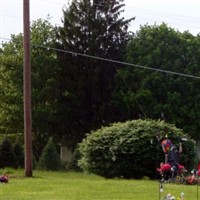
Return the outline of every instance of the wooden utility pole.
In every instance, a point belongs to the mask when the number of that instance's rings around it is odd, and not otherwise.
[[[24,59],[24,66],[23,79],[24,99],[24,132],[25,152],[25,176],[28,177],[32,177],[32,119],[31,98],[31,72],[30,51],[30,23],[29,4],[29,0],[23,0],[23,19],[24,35],[23,39]]]

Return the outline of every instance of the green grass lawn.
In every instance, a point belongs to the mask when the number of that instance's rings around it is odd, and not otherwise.
[[[33,178],[25,178],[22,171],[12,171],[8,184],[0,184],[0,200],[131,200],[159,200],[159,186],[158,181],[140,180],[106,179],[93,175],[87,175],[82,173],[64,172],[51,172],[33,171]],[[168,193],[170,193],[177,197],[178,197],[181,192],[185,192],[185,200],[197,200],[197,186],[193,186],[170,184],[164,184],[164,192],[161,194],[161,198]]]

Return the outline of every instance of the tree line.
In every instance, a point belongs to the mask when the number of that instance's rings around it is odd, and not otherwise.
[[[139,31],[135,33],[129,32],[129,24],[136,18],[124,19],[121,15],[124,6],[123,0],[93,1],[83,0],[79,1],[73,0],[68,6],[63,9],[62,25],[53,27],[48,20],[39,19],[31,23],[31,56],[32,78],[32,114],[33,146],[36,159],[40,157],[43,148],[49,137],[53,137],[59,144],[61,143],[73,148],[91,131],[114,122],[141,118],[162,119],[177,126],[190,134],[193,139],[199,142],[199,110],[200,96],[199,92],[200,80],[196,78],[188,78],[180,74],[186,74],[198,77],[200,72],[199,67],[200,57],[199,50],[200,36],[194,36],[188,32],[182,33],[171,28],[165,24],[141,27]],[[1,100],[0,109],[0,134],[23,133],[23,53],[22,34],[11,35],[11,40],[2,44],[0,51],[0,96]],[[83,56],[76,53],[125,62],[162,70],[173,71],[181,75],[175,75],[137,67],[131,65],[127,66]]]

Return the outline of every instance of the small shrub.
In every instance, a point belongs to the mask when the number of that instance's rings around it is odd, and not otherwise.
[[[7,139],[7,138],[3,140],[1,147],[1,167],[10,167],[17,168],[18,164],[17,159],[15,153],[13,149],[13,147],[9,139]]]
[[[39,167],[40,169],[49,170],[59,170],[61,167],[61,163],[59,155],[57,152],[53,142],[53,140],[51,137],[48,141],[48,142],[44,148],[41,156],[39,162]]]

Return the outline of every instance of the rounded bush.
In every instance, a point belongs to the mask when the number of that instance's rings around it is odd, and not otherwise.
[[[103,127],[100,129],[89,134],[79,145],[79,150],[81,154],[81,158],[79,161],[79,165],[85,172],[93,173],[109,178],[117,177],[130,178],[141,178],[145,176],[152,178],[156,178],[156,167],[159,167],[159,163],[164,162],[164,154],[161,147],[161,140],[167,135],[172,141],[174,145],[177,145],[182,137],[184,136],[182,130],[178,129],[173,125],[165,123],[164,121],[144,120],[135,120],[131,121],[128,121],[124,123],[115,123],[108,127]],[[186,159],[189,164],[195,157],[194,145],[191,145],[191,141],[187,142],[182,141],[183,143],[183,154],[189,154]],[[187,153],[184,149],[187,149]],[[180,160],[183,162],[184,164],[184,160]]]

